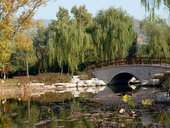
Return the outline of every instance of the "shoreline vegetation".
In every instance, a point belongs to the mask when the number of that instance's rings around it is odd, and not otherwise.
[[[87,87],[106,86],[108,86],[101,80],[96,79],[98,78],[92,78],[92,76],[87,75],[83,75],[73,76],[69,74],[51,73],[43,73],[45,74],[40,74],[35,76],[31,76],[30,75],[29,80],[27,76],[19,76],[9,79],[3,80],[3,78],[0,82],[0,87],[1,97],[6,94],[11,95],[11,96],[22,92],[23,94],[28,92],[29,93],[33,92],[38,94],[39,93],[49,91],[60,91],[65,89],[66,88],[76,88],[81,87],[79,88]],[[164,91],[168,92],[169,94],[170,90],[170,72],[166,72],[166,73],[155,76],[156,79],[159,79],[159,85],[155,86],[157,87]]]

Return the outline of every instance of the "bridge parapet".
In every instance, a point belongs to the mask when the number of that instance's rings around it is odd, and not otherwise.
[[[113,60],[102,61],[89,63],[87,66],[87,70],[86,68],[87,71],[94,70],[100,68],[112,66],[128,65],[134,65],[139,64],[143,65],[148,64],[152,65],[155,64],[163,65],[170,64],[170,58],[159,58],[143,57],[138,57],[136,58],[129,58],[131,59],[125,58],[117,58]]]

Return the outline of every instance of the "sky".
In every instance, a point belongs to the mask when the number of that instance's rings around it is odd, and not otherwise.
[[[88,10],[88,12],[92,13],[94,17],[98,12],[99,10],[103,9],[107,9],[110,7],[121,8],[127,12],[128,14],[136,19],[141,20],[148,16],[148,13],[145,12],[145,8],[140,4],[140,0],[57,0],[58,1],[54,2],[55,0],[54,0],[50,2],[49,1],[46,7],[42,7],[38,9],[34,17],[34,19],[56,19],[56,12],[58,12],[59,6],[63,7],[69,10],[69,12],[74,5],[80,6],[81,5],[85,5]],[[169,13],[168,15],[168,11],[164,9],[163,5],[159,11],[156,11],[156,15],[157,14],[162,18],[166,18],[167,20]]]

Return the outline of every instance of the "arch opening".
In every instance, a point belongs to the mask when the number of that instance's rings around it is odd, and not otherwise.
[[[132,89],[129,85],[129,81],[135,78],[135,80],[138,80],[138,78],[137,78],[133,75],[129,73],[120,73],[118,74],[112,78],[112,79],[109,83],[109,87],[111,88],[113,92],[121,92],[132,91]]]
[[[137,77],[129,73],[120,73],[118,74],[112,78],[112,79],[109,83],[109,85],[128,85],[129,81],[133,78],[137,79],[138,81],[138,78],[135,78]]]

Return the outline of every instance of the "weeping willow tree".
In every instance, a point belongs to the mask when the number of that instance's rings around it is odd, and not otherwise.
[[[170,8],[170,1],[168,0],[141,0],[141,4],[144,6],[145,6],[146,11],[154,11],[155,7],[157,9],[159,9],[161,5],[162,4],[168,8],[169,10]]]
[[[133,19],[126,14],[126,12],[122,11],[122,9],[109,8],[108,10],[100,10],[95,19],[95,24],[96,28],[94,32],[93,31],[93,36],[94,44],[97,48],[99,56],[101,59],[102,60],[111,60],[115,58],[125,57],[127,54],[128,49],[129,47],[132,43],[135,37],[135,34],[133,26]]]
[[[78,65],[82,62],[84,61],[84,53],[85,49],[89,47],[89,44],[91,40],[91,36],[84,32],[83,29],[79,28],[77,28],[77,26],[76,22],[72,21],[69,25],[65,23],[61,22],[58,25],[56,41],[57,41],[56,47],[57,55],[56,53],[57,60],[60,66],[64,65],[68,65],[69,68],[72,73],[78,69]]]
[[[48,64],[48,57],[47,52],[48,54],[47,49],[47,43],[49,39],[49,32],[47,28],[38,28],[36,33],[32,33],[34,34],[33,37],[33,44],[36,51],[36,56],[38,61],[37,63],[38,69],[38,73],[45,72],[47,72]]]
[[[170,0],[141,0],[141,4],[144,6],[146,11],[149,12],[150,12],[150,17],[151,15],[154,19],[155,13],[155,9],[158,9],[162,6],[160,5],[164,5],[164,8],[168,10],[169,10],[169,15],[170,13]]]
[[[78,65],[83,62],[84,62],[84,53],[89,46],[90,42],[92,41],[91,36],[90,34],[86,33],[85,29],[84,27],[79,25],[75,19],[70,19],[69,15],[68,10],[64,9],[65,8],[60,7],[58,12],[57,15],[58,20],[57,21],[53,21],[51,25],[50,26],[51,31],[52,29],[51,40],[50,38],[48,42],[49,54],[49,62],[51,65],[55,64],[55,61],[57,61],[57,63],[60,67],[61,68],[61,72],[63,72],[63,67],[66,66],[67,66],[70,72],[73,73],[78,70]]]
[[[142,21],[141,26],[143,29],[145,33],[147,41],[147,44],[145,50],[143,54],[144,54],[151,57],[168,57],[170,56],[170,52],[168,46],[167,40],[169,35],[168,26],[165,20],[161,19],[158,17],[157,17],[153,19],[149,17],[146,18]]]

